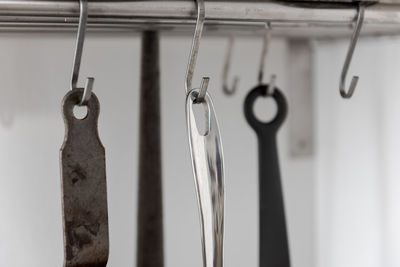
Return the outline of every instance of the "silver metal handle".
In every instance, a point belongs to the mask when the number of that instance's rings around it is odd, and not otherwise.
[[[193,110],[194,100],[200,92],[197,88],[188,93],[186,101],[186,111],[189,140],[193,169],[200,213],[202,234],[203,256],[204,267],[223,267],[223,246],[224,224],[224,167],[222,146],[218,124],[211,98],[207,92],[203,101],[201,104],[205,106],[207,123],[207,132],[203,135],[199,133]]]

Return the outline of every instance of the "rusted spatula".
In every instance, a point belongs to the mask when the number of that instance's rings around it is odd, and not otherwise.
[[[105,165],[105,151],[98,136],[97,124],[99,112],[99,101],[93,92],[87,103],[88,112],[86,117],[78,120],[73,113],[73,108],[80,103],[83,93],[83,89],[74,89],[65,96],[63,102],[63,113],[65,124],[65,136],[64,143],[60,151],[61,159],[62,192],[64,237],[64,267],[103,267],[107,265],[109,248],[108,223],[107,197]]]

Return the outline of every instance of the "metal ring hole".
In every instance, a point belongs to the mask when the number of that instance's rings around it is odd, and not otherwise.
[[[78,106],[80,105],[75,105],[73,109],[73,113],[75,118],[81,120],[85,119],[87,117],[88,113],[88,107],[86,105]]]
[[[200,103],[193,102],[192,108],[197,128],[197,132],[198,131],[200,135],[205,136],[209,133],[210,129],[210,122],[208,105],[206,101],[204,101]]]
[[[277,104],[273,97],[257,97],[253,106],[253,112],[258,120],[264,123],[268,123],[270,122],[276,117],[278,110]]]

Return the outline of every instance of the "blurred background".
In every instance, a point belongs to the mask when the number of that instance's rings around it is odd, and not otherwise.
[[[311,69],[298,84],[309,84],[309,90],[299,91],[296,81],[303,76],[293,48],[299,40],[273,39],[267,57],[265,82],[273,72],[277,75],[277,85],[289,99],[289,116],[279,134],[279,150],[292,262],[294,267],[400,267],[400,210],[398,206],[400,195],[400,120],[400,77],[398,73],[400,65],[400,39],[396,37],[375,38],[360,38],[349,72],[348,82],[353,74],[361,76],[353,99],[343,100],[338,92],[339,76],[350,39],[313,41],[308,44]],[[63,260],[62,222],[59,152],[64,136],[64,125],[61,113],[61,100],[68,90],[76,34],[16,34],[0,34],[0,266],[15,267],[61,267]],[[100,101],[99,133],[106,150],[110,238],[110,267],[133,266],[135,262],[137,201],[140,52],[140,35],[88,33],[84,49],[80,84],[86,76],[96,77],[94,90]],[[243,113],[243,101],[250,89],[256,86],[262,43],[262,38],[236,37],[229,77],[240,76],[238,92],[230,97],[223,94],[221,77],[229,38],[205,37],[202,41],[193,83],[197,85],[203,75],[211,76],[209,91],[212,96],[219,121],[224,149],[226,178],[225,264],[230,267],[258,267],[258,160],[256,136],[245,120]],[[161,35],[161,57],[163,192],[166,267],[202,267],[199,217],[186,130],[184,78],[192,38]],[[274,102],[267,98],[258,100],[255,107],[257,115],[266,120],[274,116]],[[292,142],[297,130],[305,122],[306,143]]]

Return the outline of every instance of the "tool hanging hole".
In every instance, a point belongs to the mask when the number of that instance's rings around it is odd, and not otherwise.
[[[194,103],[192,109],[193,107],[193,112],[195,119],[197,127],[197,129],[200,135],[204,136],[208,134],[209,130],[209,115],[208,106],[206,102],[202,102],[200,103]]]
[[[74,115],[76,119],[82,120],[86,118],[88,114],[88,109],[86,105],[81,106],[77,105],[75,105],[73,111]]]
[[[260,121],[266,123],[270,122],[276,117],[277,113],[277,105],[275,100],[271,97],[258,97],[255,101],[253,108],[253,112],[254,112],[256,118]]]

